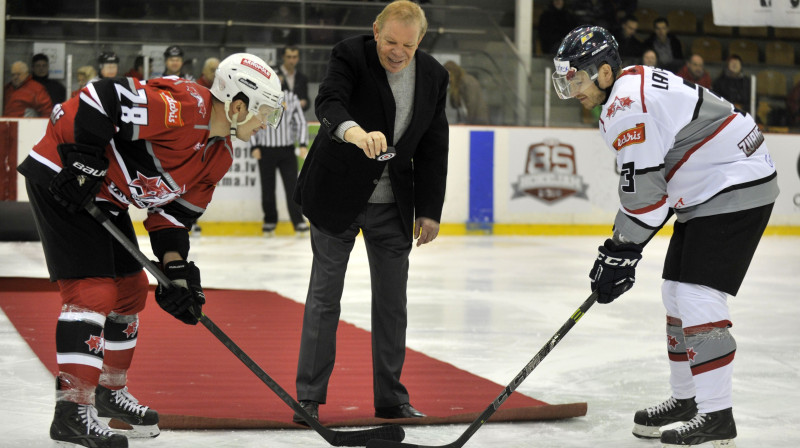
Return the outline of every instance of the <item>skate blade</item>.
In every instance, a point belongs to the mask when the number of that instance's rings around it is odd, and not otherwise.
[[[98,417],[101,421],[105,422],[114,433],[126,436],[128,438],[152,438],[156,437],[160,434],[160,430],[157,424],[155,425],[131,425],[115,418],[103,417]]]
[[[650,439],[655,438],[660,438],[661,432],[659,427],[654,427],[635,424],[632,431],[633,435],[639,438],[646,438]]]
[[[130,439],[134,439],[153,438],[157,437],[160,433],[159,425],[131,425],[132,429],[121,429],[111,428],[117,434],[123,435]]]
[[[736,445],[734,439],[727,439],[723,440],[710,441],[714,448],[736,448]],[[678,448],[688,446],[700,446],[698,445],[682,445],[666,444],[662,444],[663,448]]]

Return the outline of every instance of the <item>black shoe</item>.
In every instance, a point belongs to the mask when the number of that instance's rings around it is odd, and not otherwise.
[[[426,417],[425,414],[417,410],[408,403],[405,403],[395,406],[375,408],[375,417],[379,418],[388,419],[413,418],[419,418]]]
[[[115,434],[107,425],[98,418],[96,409],[91,405],[75,403],[61,400],[56,402],[55,413],[50,429],[50,437],[54,440],[94,448],[128,448],[128,439],[123,435]]]
[[[314,401],[301,400],[300,403],[301,407],[316,420],[319,421],[319,403]],[[305,419],[301,416],[299,414],[295,413],[293,417],[293,422],[302,425],[309,426]]]
[[[98,384],[96,388],[95,406],[99,417],[109,419],[114,418],[134,427],[123,434],[130,438],[147,438],[159,436],[160,431],[158,427],[159,417],[158,412],[144,405],[139,404],[138,400],[129,393],[127,386],[117,390],[112,390]]]
[[[664,447],[692,446],[712,442],[715,448],[730,447],[735,447],[734,439],[737,435],[736,427],[732,414],[732,407],[723,410],[707,413],[699,413],[692,419],[678,428],[664,431],[661,435],[660,440]]]
[[[306,222],[302,222],[296,225],[295,226],[295,233],[300,236],[308,234],[310,230],[309,226]]]
[[[670,397],[669,399],[655,406],[642,410],[636,412],[634,418],[634,427],[632,432],[634,436],[641,438],[659,438],[661,434],[660,428],[667,425],[678,422],[686,422],[693,418],[697,413],[697,408],[694,398],[684,399],[677,399]]]

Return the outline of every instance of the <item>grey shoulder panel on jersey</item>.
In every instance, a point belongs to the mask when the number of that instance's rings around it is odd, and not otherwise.
[[[720,125],[734,112],[731,103],[712,94],[701,86],[696,86],[698,93],[698,99],[691,121],[676,134],[674,144],[665,157],[665,169],[667,173],[685,156],[688,151],[716,132]]]

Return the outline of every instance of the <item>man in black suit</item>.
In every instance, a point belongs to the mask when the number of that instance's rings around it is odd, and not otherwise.
[[[359,36],[342,41],[333,48],[326,75],[315,101],[315,110],[321,126],[300,174],[294,197],[311,223],[312,271],[306,302],[296,384],[298,398],[305,409],[318,419],[318,405],[326,402],[327,385],[334,366],[337,330],[347,262],[359,231],[363,234],[371,272],[372,302],[372,349],[375,416],[381,418],[425,417],[410,405],[408,392],[400,381],[405,355],[408,258],[414,238],[418,247],[435,239],[438,233],[445,193],[449,132],[445,112],[448,72],[429,55],[417,49],[426,31],[427,23],[422,9],[412,1],[400,0],[388,5],[377,17],[373,26],[373,35]],[[391,146],[396,150],[396,157],[386,159]]]
[[[297,70],[297,66],[299,62],[299,50],[296,46],[291,45],[284,47],[282,55],[283,63],[279,68],[279,74],[283,74],[284,82],[290,91],[296,94],[300,100],[302,110],[306,111],[310,105],[308,95],[308,79],[306,75]]]

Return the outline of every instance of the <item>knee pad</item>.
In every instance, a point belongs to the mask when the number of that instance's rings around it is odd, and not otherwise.
[[[697,375],[723,367],[733,362],[737,345],[728,328],[731,324],[730,321],[722,321],[685,328],[684,333],[687,354],[692,374]]]
[[[678,282],[666,280],[662,284],[662,302],[666,310],[668,316],[680,316],[677,303],[677,298],[676,293]]]
[[[113,278],[98,277],[94,278],[72,279],[58,280],[64,310],[70,309],[94,312],[103,315],[104,318],[114,309],[117,298],[117,287]]]
[[[118,289],[116,305],[113,311],[119,315],[134,315],[144,309],[149,285],[147,276],[143,270],[129,276],[120,277],[115,280]]]

